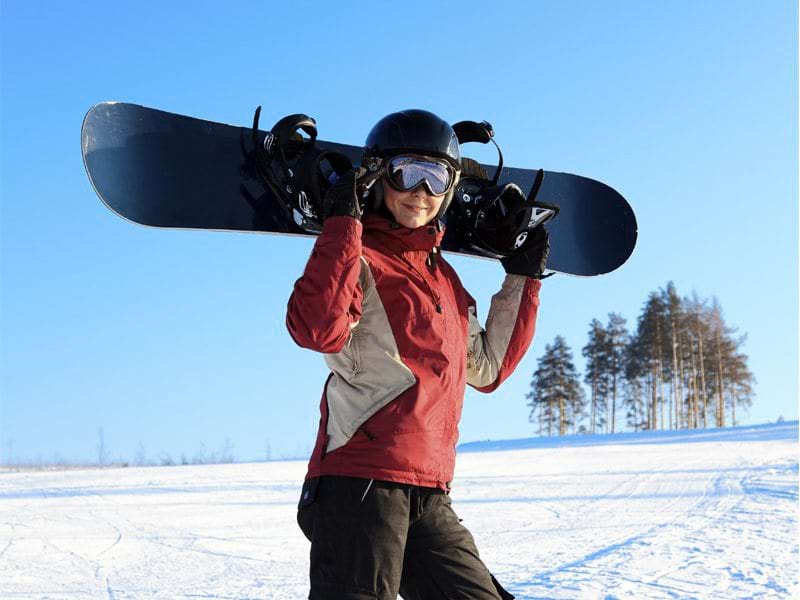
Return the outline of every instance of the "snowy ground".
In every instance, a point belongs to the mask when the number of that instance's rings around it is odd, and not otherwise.
[[[476,537],[481,554],[494,573],[517,598],[798,598],[798,426],[787,424],[691,433],[665,433],[473,444],[460,453],[453,496],[455,509]],[[301,599],[307,595],[308,544],[295,524],[295,508],[305,462],[285,461],[272,463],[42,472],[0,472],[0,598],[218,598]]]

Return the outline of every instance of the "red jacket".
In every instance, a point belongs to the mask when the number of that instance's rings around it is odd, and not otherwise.
[[[500,291],[493,297],[485,329],[479,323],[474,299],[466,292],[452,267],[439,256],[435,267],[428,266],[430,250],[440,245],[444,231],[431,225],[411,230],[372,213],[361,222],[350,217],[332,217],[326,220],[301,278],[297,281],[288,304],[287,327],[297,345],[324,353],[331,372],[322,394],[320,427],[306,477],[325,475],[351,476],[448,489],[453,476],[458,429],[466,383],[483,392],[492,392],[511,374],[533,340],[541,281],[508,274]]]

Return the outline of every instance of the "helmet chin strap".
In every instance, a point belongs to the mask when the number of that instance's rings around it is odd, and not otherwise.
[[[380,213],[382,208],[385,209],[385,201],[382,177],[377,179],[371,187],[366,198],[366,206],[375,213]]]

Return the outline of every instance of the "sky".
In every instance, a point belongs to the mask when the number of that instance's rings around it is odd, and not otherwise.
[[[619,311],[632,329],[648,294],[673,280],[680,294],[719,299],[726,321],[748,335],[744,350],[757,380],[755,404],[740,422],[754,424],[798,416],[798,148],[797,3],[788,1],[536,2],[346,3],[304,3],[302,10],[274,2],[135,2],[77,4],[4,0],[0,5],[0,447],[3,461],[96,460],[100,430],[111,460],[218,453],[226,446],[239,461],[303,455],[313,444],[326,368],[321,356],[295,347],[284,326],[287,299],[307,260],[313,240],[290,237],[149,229],[118,219],[96,198],[83,167],[79,143],[81,120],[94,103],[115,99],[229,124],[248,125],[256,105],[263,105],[262,124],[299,111],[315,117],[321,138],[361,145],[372,125],[385,114],[409,107],[429,109],[451,122],[467,119],[491,121],[508,165],[571,172],[602,180],[620,191],[636,210],[640,235],[634,255],[620,270],[600,278],[551,277],[544,282],[535,342],[513,376],[490,396],[468,389],[461,426],[461,441],[528,437],[535,432],[524,397],[544,346],[560,334],[570,343],[580,372],[589,322]],[[449,257],[484,317],[504,275],[499,263]],[[469,149],[474,158],[491,162],[492,152]]]

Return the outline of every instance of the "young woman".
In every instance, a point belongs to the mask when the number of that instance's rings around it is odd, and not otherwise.
[[[458,429],[466,383],[483,392],[492,392],[512,373],[532,341],[539,302],[538,296],[548,249],[546,233],[542,229],[521,253],[502,261],[507,274],[500,291],[494,295],[485,328],[479,323],[475,301],[462,286],[453,268],[438,254],[444,231],[441,221],[461,172],[459,144],[451,126],[431,112],[411,110],[390,114],[377,123],[366,140],[364,163],[371,168],[365,176],[351,171],[337,181],[325,198],[327,218],[301,278],[296,283],[288,305],[287,328],[298,345],[323,353],[331,372],[323,389],[319,430],[298,509],[298,523],[311,544],[310,599],[395,599],[399,592],[405,600],[455,599],[490,600],[514,598],[495,581],[480,558],[473,538],[454,513],[449,494],[453,477]],[[374,181],[362,212],[362,182]],[[531,264],[539,278],[516,274],[530,271]]]

